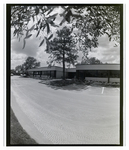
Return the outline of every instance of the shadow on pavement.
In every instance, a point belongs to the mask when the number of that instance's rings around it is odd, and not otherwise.
[[[73,80],[65,80],[67,81],[59,80],[54,80],[56,81],[48,80],[43,80],[39,82],[39,83],[47,85],[47,86],[53,88],[51,89],[60,90],[58,89],[67,90],[75,90],[79,91],[88,89],[88,87],[83,81],[82,83],[78,82],[75,83]]]
[[[110,88],[115,87],[120,87],[120,85],[116,83],[112,83],[98,82],[92,82],[94,81],[88,82],[83,81],[67,80],[63,81],[65,80],[41,80],[39,83],[47,85],[47,86],[52,88],[56,90],[62,89],[63,90],[74,90],[78,91],[87,90],[89,87],[89,85],[93,87],[110,87],[108,88],[112,87]]]

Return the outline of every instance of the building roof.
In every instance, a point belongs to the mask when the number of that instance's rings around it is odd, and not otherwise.
[[[84,64],[86,65],[81,64],[83,65],[79,64],[81,65],[76,65],[76,70],[120,70],[120,65],[118,64],[96,64],[90,65]]]
[[[115,64],[77,64],[74,66],[81,65],[119,65],[121,64],[117,64],[113,63]]]
[[[76,72],[76,68],[68,68],[67,67],[66,72]]]
[[[120,64],[91,64],[93,65],[85,64],[80,64],[76,65],[76,68],[66,68],[66,72],[76,72],[76,70],[120,70]],[[53,66],[49,67],[44,67],[36,68],[28,69],[28,71],[63,71],[63,68],[58,66]]]
[[[62,67],[54,66],[50,66],[52,67],[42,67],[36,68],[28,69],[28,71],[42,71],[55,70],[62,70]]]

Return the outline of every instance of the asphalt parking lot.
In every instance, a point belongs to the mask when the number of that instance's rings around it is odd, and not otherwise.
[[[29,78],[24,78],[16,76],[11,76],[11,106],[16,116],[23,127],[33,139],[34,139],[40,144],[119,144],[119,128],[120,100],[120,89],[118,88],[90,86],[84,86],[86,87],[80,85],[76,88],[74,87],[78,85],[70,85],[63,88],[57,88],[48,86],[44,84],[38,83],[41,81]]]

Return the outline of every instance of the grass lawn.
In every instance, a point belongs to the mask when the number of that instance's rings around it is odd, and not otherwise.
[[[38,144],[39,143],[35,143],[37,142],[29,136],[23,128],[22,128],[14,114],[13,110],[11,108],[11,115],[10,113],[11,117],[11,127],[10,132],[11,130],[11,135],[10,144],[13,145],[25,145],[29,144],[27,145],[32,144],[30,145],[34,144]]]
[[[60,87],[69,85],[73,84],[78,85],[89,85],[96,86],[97,84],[97,86],[112,87],[120,87],[119,83],[111,83],[103,82],[99,81],[101,82],[93,81],[79,80],[72,80],[74,79],[66,80],[68,79],[64,80],[63,79],[59,80],[45,80],[38,82],[41,83],[54,86]]]

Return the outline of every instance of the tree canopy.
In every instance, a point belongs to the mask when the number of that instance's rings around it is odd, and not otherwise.
[[[22,66],[20,65],[19,65],[15,67],[16,74],[20,74],[22,70]]]
[[[81,48],[80,49],[85,53],[86,50],[92,47],[97,47],[99,43],[98,44],[97,38],[103,34],[107,34],[109,38],[109,40],[113,39],[117,42],[115,43],[118,44],[120,39],[120,11],[121,5],[59,5],[52,5],[54,6],[48,5],[16,5],[11,7],[11,26],[14,27],[14,36],[16,36],[19,38],[24,35],[24,41],[23,48],[25,47],[26,41],[26,40],[32,36],[32,32],[34,29],[37,33],[36,37],[38,37],[41,32],[44,32],[45,28],[47,31],[47,36],[43,36],[41,41],[39,45],[40,46],[46,41],[47,44],[49,44],[49,40],[53,37],[53,32],[51,35],[51,27],[53,27],[57,28],[66,22],[70,24],[72,24],[73,29],[77,28],[76,29],[81,32],[74,33],[80,43]],[[59,16],[63,18],[62,19],[58,26],[55,22],[55,19]],[[62,11],[58,13],[54,13],[56,8],[60,8],[58,7],[62,8]],[[29,29],[29,23],[33,20],[32,26]],[[87,44],[85,46],[85,43],[89,43]]]
[[[40,66],[40,62],[39,62],[33,57],[28,57],[25,62],[21,65],[18,65],[15,69],[17,73],[27,73],[27,70],[33,68],[39,67]]]
[[[68,65],[73,64],[74,66],[74,62],[75,63],[78,56],[77,53],[76,43],[72,35],[70,34],[72,34],[72,30],[69,28],[67,28],[66,25],[63,29],[59,30],[58,29],[56,33],[57,35],[54,39],[49,42],[49,46],[48,44],[47,47],[46,52],[50,54],[50,59],[48,63],[51,65],[53,62],[57,62],[58,63],[63,64],[63,77],[65,80],[65,64],[67,63]]]
[[[89,58],[87,57],[88,58],[84,60],[80,63],[83,64],[102,64],[102,62],[98,59],[94,57]]]

